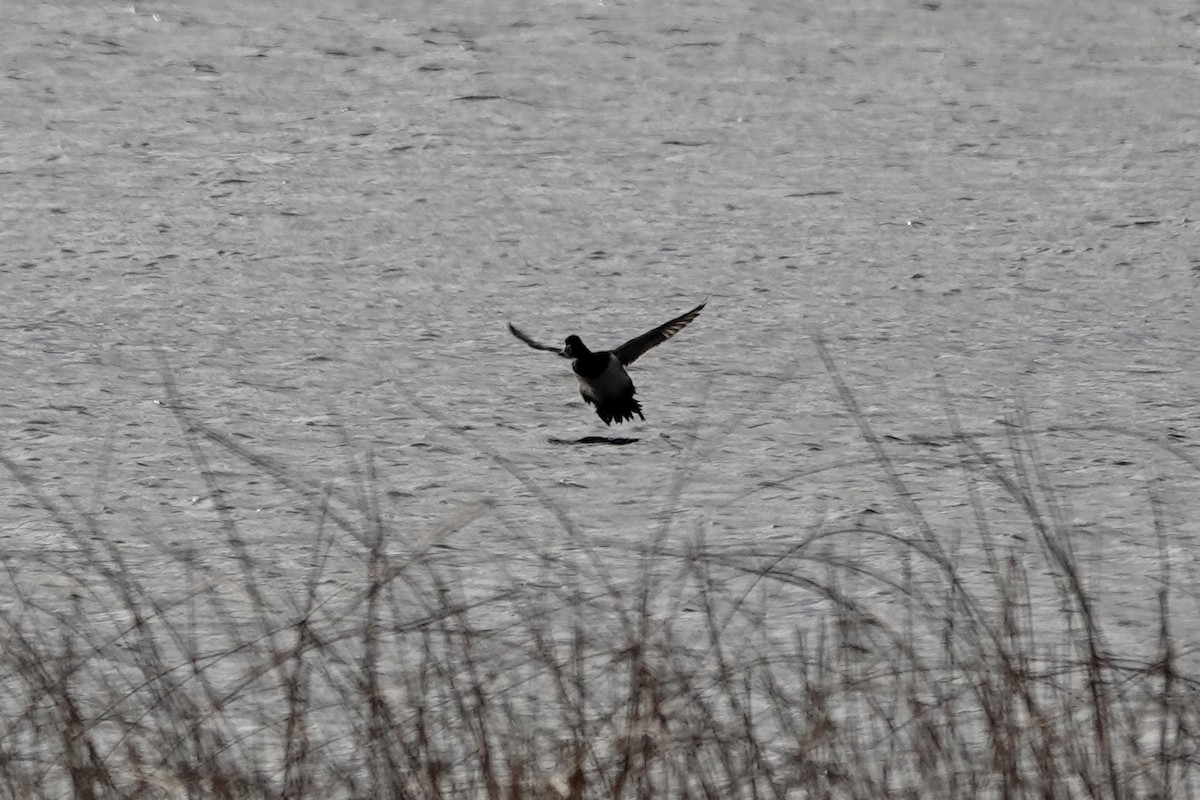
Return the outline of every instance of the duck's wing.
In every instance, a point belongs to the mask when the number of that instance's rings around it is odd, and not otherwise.
[[[508,327],[512,334],[532,348],[554,353],[562,357],[567,357],[562,348],[552,346],[541,343],[535,340],[509,322]]]
[[[694,320],[705,306],[708,298],[690,311],[621,345],[613,351],[623,365],[628,365],[632,363],[649,350],[665,341],[673,336]]]

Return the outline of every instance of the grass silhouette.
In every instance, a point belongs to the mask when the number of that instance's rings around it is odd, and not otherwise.
[[[316,486],[191,415],[165,369],[168,398],[240,575],[223,575],[187,552],[163,551],[181,580],[169,597],[151,587],[93,515],[72,499],[49,497],[21,464],[0,453],[0,465],[86,557],[92,573],[64,576],[78,588],[69,612],[47,610],[19,593],[0,610],[0,790],[8,797],[151,798],[948,798],[1195,798],[1200,689],[1177,645],[1175,598],[1160,507],[1150,493],[1161,563],[1155,651],[1114,653],[1027,419],[1011,427],[1007,463],[960,431],[950,435],[938,464],[959,472],[987,568],[982,583],[940,541],[894,454],[873,430],[822,341],[817,348],[838,394],[873,455],[857,468],[878,470],[901,511],[834,529],[796,530],[790,544],[723,550],[663,526],[644,551],[645,576],[623,584],[567,513],[513,461],[479,448],[552,512],[564,535],[580,543],[591,580],[564,601],[519,584],[481,595],[465,591],[431,554],[444,537],[492,509],[487,501],[467,503],[441,527],[414,541],[401,559],[386,544],[403,535],[381,512],[379,482],[369,458],[358,460],[355,492]],[[300,503],[311,526],[312,565],[305,584],[281,597],[256,578],[256,560],[211,461],[216,456],[243,461]],[[1022,557],[993,530],[990,499],[999,496],[1021,511],[1026,537],[1037,542],[1053,574],[1053,596],[1038,595]],[[838,550],[845,536],[870,537],[893,554],[889,571]],[[787,630],[769,621],[780,595],[813,610],[808,628]],[[331,552],[354,553],[361,568],[357,583],[327,580]],[[663,605],[653,586],[664,568],[688,585],[687,598]],[[1036,622],[1033,607],[1053,602],[1053,627]]]

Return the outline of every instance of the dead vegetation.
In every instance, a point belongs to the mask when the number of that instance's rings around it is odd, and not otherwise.
[[[368,459],[356,477],[362,490],[349,500],[301,486],[281,467],[195,419],[171,402],[241,574],[225,576],[192,555],[160,553],[178,588],[164,597],[83,508],[43,493],[20,464],[2,456],[0,463],[86,557],[91,572],[63,576],[75,588],[69,612],[39,607],[34,597],[11,597],[0,612],[0,786],[6,797],[153,798],[864,798],[1195,798],[1200,689],[1176,641],[1177,593],[1164,554],[1153,652],[1113,652],[1027,428],[1014,428],[1009,463],[983,451],[972,438],[958,435],[946,464],[962,473],[988,566],[984,592],[941,547],[892,456],[877,438],[823,347],[819,347],[835,385],[905,510],[902,517],[859,526],[852,533],[889,542],[896,557],[890,571],[815,545],[838,534],[797,529],[794,546],[732,555],[707,546],[699,534],[676,550],[659,541],[636,591],[604,579],[603,555],[592,553],[600,591],[567,595],[516,585],[481,596],[457,584],[420,541],[401,560],[386,544],[408,534],[391,528],[374,501],[378,487]],[[255,578],[257,565],[209,461],[213,454],[245,460],[308,503],[313,557],[308,580],[288,596],[269,595]],[[1050,631],[1035,623],[1030,575],[1015,551],[990,532],[988,498],[997,492],[1016,504],[1053,569],[1057,625]],[[813,609],[810,626],[789,631],[772,624],[763,587]],[[665,613],[653,596],[651,573],[664,564],[685,578],[688,596]],[[361,555],[357,589],[327,579],[328,556],[337,548]]]

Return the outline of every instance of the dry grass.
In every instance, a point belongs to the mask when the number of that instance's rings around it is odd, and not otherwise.
[[[955,457],[989,565],[986,592],[944,551],[892,457],[879,441],[822,345],[830,376],[903,508],[902,517],[855,529],[893,544],[897,568],[888,573],[814,545],[829,534],[797,530],[794,548],[732,557],[695,540],[677,553],[658,541],[637,591],[601,579],[596,594],[546,600],[518,585],[483,597],[468,594],[429,557],[430,539],[399,561],[384,545],[395,536],[373,499],[378,496],[369,461],[357,476],[361,491],[348,502],[297,483],[287,470],[189,416],[171,388],[171,401],[242,575],[217,575],[191,556],[171,556],[180,590],[163,597],[80,507],[45,495],[19,464],[1,456],[0,462],[94,565],[92,574],[71,576],[80,589],[70,612],[39,608],[32,597],[17,597],[0,612],[0,789],[6,797],[155,798],[786,798],[1195,798],[1200,687],[1184,670],[1175,642],[1172,580],[1164,554],[1155,652],[1112,653],[1027,427],[1015,430],[1009,467],[964,436],[955,437]],[[282,486],[308,497],[314,558],[308,581],[288,597],[268,596],[209,462],[212,452],[248,461]],[[1049,631],[1034,622],[1031,582],[1020,557],[991,535],[987,500],[997,492],[1016,503],[1053,566],[1057,625]],[[820,611],[804,630],[780,630],[755,592],[778,586]],[[650,592],[652,570],[664,563],[687,578],[688,601],[665,614]],[[326,579],[327,555],[337,547],[362,554],[357,592]],[[517,467],[493,456],[548,505],[554,505]],[[596,575],[608,574],[595,552]]]

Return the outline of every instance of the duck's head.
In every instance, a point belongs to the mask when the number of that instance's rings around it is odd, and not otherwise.
[[[566,338],[563,353],[566,357],[574,359],[588,355],[590,352],[579,337],[575,335],[571,335]]]

